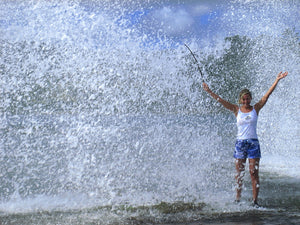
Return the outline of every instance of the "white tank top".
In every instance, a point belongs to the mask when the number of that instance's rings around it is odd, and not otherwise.
[[[258,139],[256,131],[257,126],[257,122],[258,116],[253,106],[253,110],[251,112],[245,113],[241,112],[241,110],[239,109],[237,117],[237,129],[238,127],[237,139],[242,139],[240,140],[249,139]]]

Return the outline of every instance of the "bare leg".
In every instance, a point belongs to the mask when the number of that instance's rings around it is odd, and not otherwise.
[[[237,182],[236,195],[236,201],[240,201],[242,188],[243,183],[243,179],[245,167],[246,159],[236,159],[235,162],[236,169],[237,173],[236,178],[235,176]]]
[[[253,198],[254,204],[257,204],[259,189],[259,163],[260,159],[258,158],[256,159],[249,159],[249,169],[251,177],[252,186],[253,194]]]

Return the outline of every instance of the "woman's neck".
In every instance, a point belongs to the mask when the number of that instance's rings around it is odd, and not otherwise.
[[[242,105],[240,108],[242,112],[249,112],[253,110],[253,106],[249,105]]]

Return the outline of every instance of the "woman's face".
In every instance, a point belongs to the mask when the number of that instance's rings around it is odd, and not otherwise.
[[[243,95],[241,99],[241,103],[242,105],[249,106],[251,102],[251,100],[252,100],[250,95],[248,94],[244,94],[246,95]]]

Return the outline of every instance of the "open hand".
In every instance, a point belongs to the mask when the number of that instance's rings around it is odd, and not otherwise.
[[[288,74],[288,72],[283,72],[285,73],[281,72],[277,75],[277,80],[279,80],[287,76]]]
[[[208,92],[210,91],[210,89],[206,83],[204,81],[203,84],[203,89]]]

